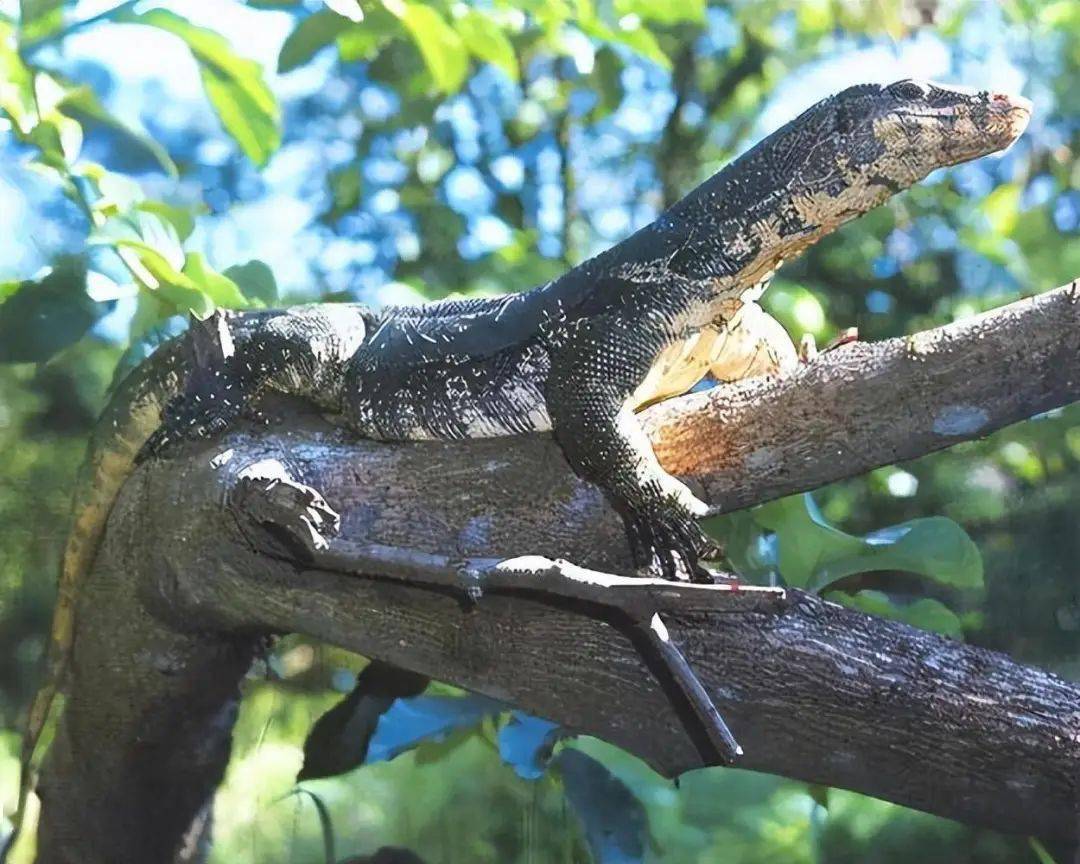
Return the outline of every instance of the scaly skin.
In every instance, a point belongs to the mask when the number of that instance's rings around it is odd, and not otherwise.
[[[175,343],[133,375],[111,404],[91,449],[89,479],[77,496],[75,527],[67,546],[53,631],[48,682],[34,702],[24,744],[22,806],[34,748],[70,655],[77,586],[93,560],[114,496],[133,466],[136,453],[153,454],[179,440],[204,438],[224,429],[269,390],[308,396],[363,437],[386,440],[486,437],[552,430],[573,470],[602,488],[624,519],[637,564],[672,578],[702,575],[697,561],[711,546],[696,522],[709,508],[660,467],[633,412],[645,402],[687,391],[709,368],[725,366],[725,339],[776,269],[815,241],[938,169],[1003,149],[1024,130],[1031,110],[1024,99],[904,80],[888,86],[862,85],[821,101],[722,170],[629,239],[534,291],[495,298],[452,301],[374,311],[355,305],[311,306],[271,313],[219,314],[210,321],[216,338],[193,340],[195,357],[188,361]]]
[[[638,565],[658,568],[666,578],[702,574],[697,562],[710,545],[695,521],[709,509],[658,465],[633,411],[656,392],[671,393],[696,382],[686,372],[695,352],[655,382],[654,369],[689,342],[706,343],[703,334],[731,328],[747,302],[758,296],[775,270],[816,240],[938,169],[1008,146],[1026,125],[1030,109],[1009,97],[906,81],[885,87],[864,84],[820,102],[711,178],[635,235],[548,284],[522,294],[356,313],[368,330],[338,340],[347,354],[333,355],[334,375],[322,374],[321,398],[360,436],[382,439],[489,437],[552,430],[575,472],[602,487],[624,518]],[[294,321],[290,312],[235,350],[227,375],[205,376],[196,391],[206,397],[179,405],[149,448],[155,452],[170,440],[200,437],[219,428],[267,389],[311,394],[310,375],[296,369],[323,369],[317,361],[297,360],[317,321],[320,334],[340,328],[326,307],[316,307]],[[214,394],[214,382],[228,381],[231,394]]]

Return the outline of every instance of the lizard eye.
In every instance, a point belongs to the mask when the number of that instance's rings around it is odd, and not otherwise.
[[[920,99],[926,97],[926,90],[922,85],[910,80],[905,80],[890,85],[888,89],[891,94],[899,98],[908,100]]]

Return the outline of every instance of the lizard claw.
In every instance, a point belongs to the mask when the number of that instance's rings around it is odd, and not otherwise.
[[[665,496],[660,503],[643,512],[630,514],[625,521],[633,558],[638,567],[653,572],[659,571],[661,577],[670,581],[687,581],[711,583],[715,581],[713,573],[699,563],[700,559],[718,557],[718,549],[697,523],[696,518],[676,496]]]

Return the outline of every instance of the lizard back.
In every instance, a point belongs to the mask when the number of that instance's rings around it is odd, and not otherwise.
[[[542,335],[563,320],[580,303],[581,293],[561,279],[527,292],[488,298],[441,301],[422,305],[388,307],[376,314],[373,330],[350,362],[345,386],[344,409],[350,426],[364,436],[386,440],[496,437],[551,429],[543,392],[551,365]]]

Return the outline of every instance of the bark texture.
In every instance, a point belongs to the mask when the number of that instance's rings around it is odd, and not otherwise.
[[[705,487],[707,500],[721,510],[736,509],[939,450],[1080,399],[1080,283],[1070,284],[952,324],[909,336],[876,342],[846,344],[782,379],[751,379],[661,403],[647,412],[647,424],[659,459],[670,472],[696,477]]]
[[[595,488],[576,480],[547,436],[453,443],[380,444],[350,440],[298,403],[288,403],[288,420],[272,430],[240,429],[226,439],[140,469],[121,495],[79,608],[74,685],[42,783],[41,862],[198,861],[205,809],[225,766],[238,683],[266,633],[299,632],[491,695],[577,730],[610,739],[669,775],[701,764],[701,743],[687,733],[677,700],[612,607],[638,611],[654,606],[747,751],[742,766],[859,791],[972,823],[1041,836],[1063,850],[1076,846],[1080,771],[1080,687],[1005,657],[842,608],[798,592],[744,596],[692,586],[607,585],[599,608],[574,585],[497,574],[478,603],[465,605],[453,580],[469,581],[472,560],[541,555],[616,574],[629,566],[621,524]],[[701,483],[719,509],[735,508],[921,454],[1080,398],[1080,297],[1068,286],[977,319],[904,340],[837,349],[785,381],[745,383],[652,408],[647,419],[663,463]]]

